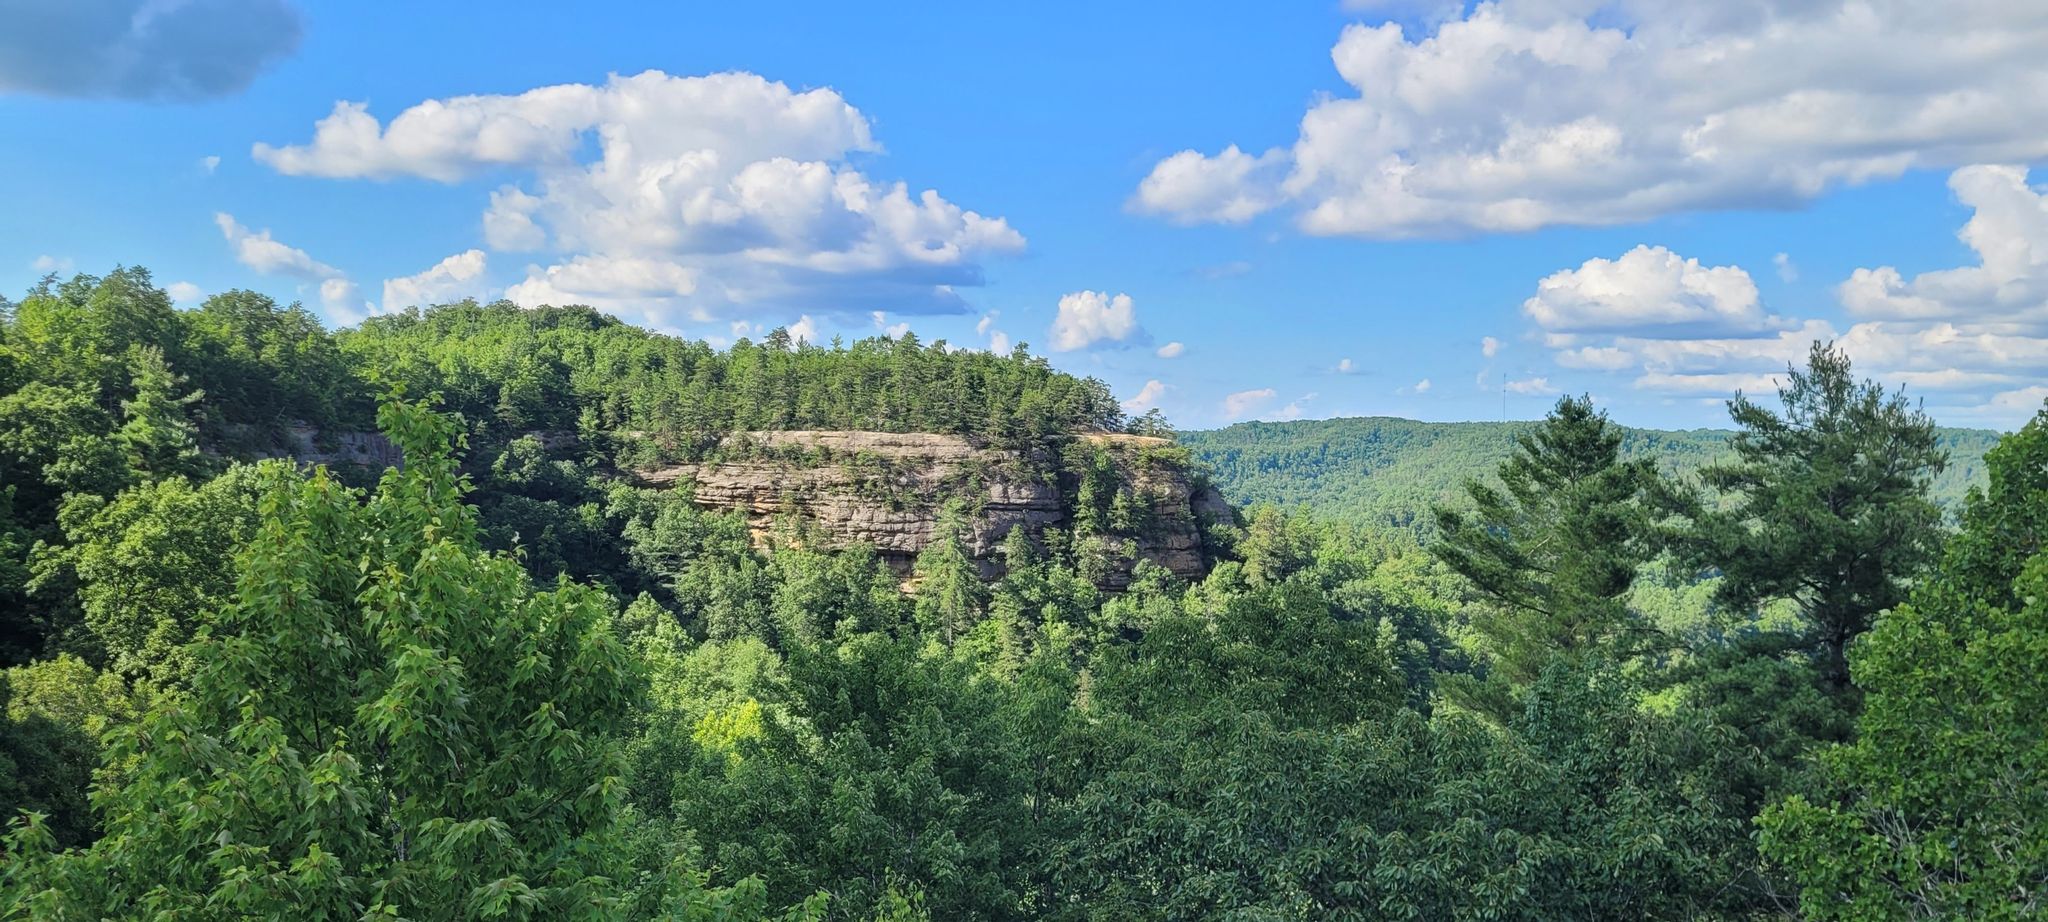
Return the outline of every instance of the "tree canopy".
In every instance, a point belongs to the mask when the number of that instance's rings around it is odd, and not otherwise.
[[[1987,455],[1988,476],[1948,528],[1935,498],[1954,439],[1823,343],[1789,376],[1777,410],[1738,399],[1726,437],[1625,431],[1578,397],[1527,429],[1459,430],[1345,422],[1237,429],[1217,473],[1291,497],[1355,497],[1359,471],[1429,471],[1392,494],[1428,520],[1271,506],[1193,515],[1200,477],[1160,416],[1127,421],[1100,382],[1061,374],[1023,349],[996,356],[898,336],[814,346],[779,331],[723,349],[641,331],[589,308],[459,304],[403,312],[330,334],[300,308],[238,291],[177,311],[142,269],[43,284],[0,318],[0,801],[9,821],[0,873],[0,918],[303,919],[1677,919],[2034,917],[2048,888],[2042,639],[2048,635],[2048,411]],[[932,527],[914,548],[828,540],[791,497],[740,502],[640,474],[682,460],[788,474],[857,473],[859,520]],[[806,427],[949,433],[976,455],[960,476],[905,500],[906,467],[732,432]],[[1170,544],[1202,565],[1123,564]],[[993,506],[1025,524],[995,533]],[[1119,427],[1159,440],[1099,439]]]
[[[2048,751],[2048,610],[2048,415],[2044,413],[1989,454],[1989,487],[1968,499],[1962,532],[1950,541],[1939,570],[1913,589],[1911,602],[1885,613],[1849,653],[1854,681],[1866,694],[1855,741],[1824,753],[1821,790],[1812,797],[1795,795],[1767,810],[1760,820],[1765,854],[1788,868],[1797,882],[1801,908],[1815,919],[2037,918],[2048,906]]]

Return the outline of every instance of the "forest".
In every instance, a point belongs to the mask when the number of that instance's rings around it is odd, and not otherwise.
[[[1180,432],[1178,437],[1233,501],[1245,505],[1309,506],[1325,518],[1413,530],[1425,537],[1435,534],[1432,507],[1461,497],[1465,481],[1489,477],[1511,454],[1531,423],[1475,422],[1437,423],[1385,417],[1240,423],[1218,430]],[[1731,430],[1711,429],[1673,431],[1620,427],[1623,458],[1654,460],[1662,473],[1683,477],[1730,457]],[[1932,480],[1931,495],[1945,510],[1958,511],[1969,488],[1985,483],[1984,455],[2002,436],[1990,430],[1941,427],[1936,431],[1950,462]]]
[[[2022,919],[2048,909],[2048,409],[1992,445],[1961,439],[1823,342],[1777,393],[1730,402],[1730,435],[1675,466],[1580,397],[1567,397],[1454,487],[1415,493],[1427,525],[1258,504],[1206,525],[1207,575],[1190,581],[1142,563],[1122,592],[1088,578],[1102,536],[1142,527],[1069,446],[1087,432],[1174,433],[1157,414],[1129,420],[1103,383],[1058,372],[1022,345],[1002,356],[904,337],[811,345],[781,330],[722,349],[636,329],[592,309],[453,304],[403,311],[330,333],[306,309],[236,290],[180,311],[142,268],[49,281],[0,307],[0,804],[0,918],[45,920],[910,919]],[[860,546],[823,551],[791,532],[756,536],[744,518],[635,481],[636,468],[726,451],[725,434],[776,428],[948,433],[1032,453],[1092,511],[1038,538],[1011,532],[997,577],[975,571],[954,533],[923,549],[907,579]],[[308,461],[341,438],[374,429],[402,453],[402,466]],[[1968,465],[1981,470],[1953,502],[1938,497]]]

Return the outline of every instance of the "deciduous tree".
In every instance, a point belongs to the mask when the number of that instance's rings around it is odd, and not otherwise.
[[[10,912],[43,917],[153,915],[168,918],[260,917],[306,919],[611,918],[629,868],[620,838],[620,732],[631,704],[631,673],[610,631],[611,604],[597,591],[570,584],[537,591],[514,560],[481,552],[452,454],[453,424],[415,404],[392,403],[381,414],[387,433],[407,451],[406,467],[389,473],[367,504],[320,470],[303,479],[276,470],[269,475],[260,533],[243,560],[237,602],[200,642],[213,650],[189,697],[174,698],[114,739],[108,762],[124,766],[122,783],[98,799],[106,836],[82,853],[35,854],[47,839],[34,822],[16,831],[4,889]]]

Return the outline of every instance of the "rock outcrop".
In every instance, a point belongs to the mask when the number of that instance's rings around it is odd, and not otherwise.
[[[1019,526],[1035,538],[1052,528],[1073,529],[1077,475],[1063,471],[1049,451],[1040,455],[977,446],[955,435],[850,431],[774,431],[731,434],[717,454],[734,459],[676,464],[637,473],[646,485],[686,487],[700,507],[745,512],[762,542],[780,519],[802,521],[811,540],[826,548],[868,543],[898,572],[909,573],[919,553],[941,535],[943,509],[955,499],[962,514],[961,540],[986,577],[1002,573],[1000,545]],[[1162,450],[1172,444],[1166,440],[1115,434],[1091,434],[1077,437],[1106,451],[1125,490],[1142,501],[1144,519],[1125,535],[1103,537],[1119,564],[1099,580],[1106,589],[1119,589],[1128,582],[1135,560],[1148,560],[1184,578],[1198,579],[1208,571],[1202,540],[1204,522],[1229,519],[1231,509],[1224,499]]]
[[[325,431],[303,423],[294,423],[280,431],[261,430],[250,425],[229,425],[226,430],[233,443],[241,447],[237,454],[249,458],[287,458],[306,465],[317,464],[359,466],[374,469],[403,466],[402,451],[382,433],[373,431]],[[208,454],[218,454],[211,448],[207,448]]]

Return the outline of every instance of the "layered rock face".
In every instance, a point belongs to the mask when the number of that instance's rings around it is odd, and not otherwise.
[[[909,573],[918,554],[940,536],[942,509],[957,498],[965,516],[960,538],[985,575],[993,579],[1003,571],[999,545],[1018,526],[1036,538],[1049,528],[1073,528],[1072,480],[1044,458],[1006,450],[978,447],[959,436],[935,434],[846,431],[738,432],[726,438],[721,455],[746,459],[678,464],[638,473],[647,485],[686,487],[701,508],[744,511],[759,540],[765,540],[777,520],[790,516],[804,523],[813,542],[830,549],[866,542],[898,572]],[[1149,513],[1133,537],[1106,537],[1123,563],[1101,578],[1105,588],[1119,589],[1129,581],[1129,564],[1146,559],[1184,578],[1197,579],[1208,572],[1201,539],[1203,523],[1229,519],[1230,507],[1215,489],[1197,485],[1186,469],[1147,458],[1145,448],[1169,445],[1164,439],[1097,433],[1078,437],[1106,450],[1130,491],[1144,498]]]
[[[402,466],[403,460],[401,450],[380,432],[338,432],[324,431],[302,423],[292,425],[282,432],[283,442],[246,452],[248,456],[258,458],[288,458],[303,464],[354,465],[377,469]],[[247,443],[258,430],[246,425],[228,426],[229,435],[242,442]],[[217,453],[208,447],[209,454]]]

